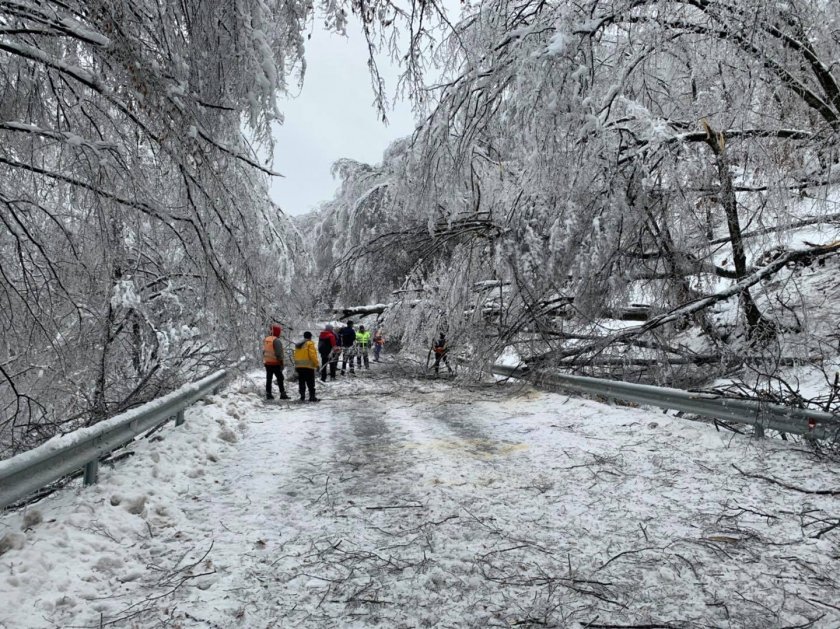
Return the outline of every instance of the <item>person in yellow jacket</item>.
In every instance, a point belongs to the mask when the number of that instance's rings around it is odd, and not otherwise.
[[[307,331],[303,334],[304,340],[296,344],[293,355],[295,366],[298,376],[298,381],[300,397],[300,401],[304,402],[307,387],[309,391],[309,402],[316,402],[321,401],[316,397],[315,388],[315,376],[316,372],[319,368],[319,359],[317,350],[312,338],[312,333]]]

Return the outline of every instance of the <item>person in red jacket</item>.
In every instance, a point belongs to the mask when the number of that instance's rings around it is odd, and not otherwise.
[[[331,380],[335,380],[338,360],[338,352],[336,351],[338,344],[337,338],[331,324],[327,324],[324,330],[319,334],[318,350],[321,360],[320,378],[322,382],[326,382],[328,367]]]
[[[281,326],[274,324],[271,329],[271,334],[266,337],[263,341],[263,358],[266,371],[266,399],[270,400],[275,398],[272,394],[272,380],[276,377],[281,399],[289,399],[284,386],[284,373],[283,375],[284,363],[283,350],[280,336],[282,332]]]

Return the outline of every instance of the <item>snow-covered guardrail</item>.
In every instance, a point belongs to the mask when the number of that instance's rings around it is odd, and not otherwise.
[[[786,433],[803,435],[815,439],[840,439],[840,415],[819,411],[793,408],[771,403],[727,397],[720,395],[697,392],[552,372],[544,372],[521,367],[494,365],[491,371],[496,375],[526,380],[538,385],[550,385],[577,392],[603,396],[607,398],[686,412],[702,416],[752,425],[757,428],[757,434],[762,435],[765,429],[771,429]]]
[[[194,383],[187,385],[167,395],[92,426],[53,438],[36,448],[0,462],[0,510],[57,480],[84,467],[84,481],[87,486],[97,481],[99,458],[132,440],[141,433],[157,426],[174,417],[177,426],[184,422],[184,409],[210,392],[218,390],[226,379],[227,371],[221,370]]]

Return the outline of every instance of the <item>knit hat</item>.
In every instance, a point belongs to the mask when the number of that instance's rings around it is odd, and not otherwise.
[[[312,338],[312,334],[310,331],[306,331],[303,333],[303,337],[306,339],[310,339]]]
[[[332,331],[333,329],[333,328],[332,324],[328,323],[327,323],[325,327],[326,330],[328,330]]]
[[[276,324],[272,326],[272,335],[275,336],[280,336],[282,331],[282,329],[280,325]]]

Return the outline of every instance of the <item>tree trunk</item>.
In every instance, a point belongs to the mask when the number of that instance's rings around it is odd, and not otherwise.
[[[747,276],[746,257],[733,183],[726,152],[725,139],[723,134],[712,129],[704,119],[703,123],[707,134],[706,142],[711,148],[716,158],[716,163],[720,184],[720,193],[719,197],[726,216],[735,269],[738,281]],[[743,308],[748,328],[748,338],[759,340],[766,340],[775,336],[775,325],[763,316],[752,297],[749,289],[745,288],[739,295],[740,302]]]

